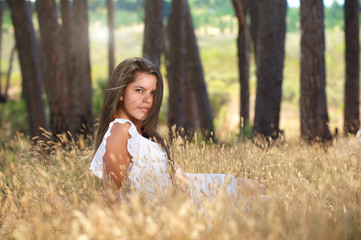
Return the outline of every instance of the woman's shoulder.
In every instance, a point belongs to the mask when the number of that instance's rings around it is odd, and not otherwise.
[[[90,171],[91,169],[95,175],[101,178],[103,177],[103,158],[107,150],[117,148],[122,145],[127,146],[129,152],[134,153],[133,146],[136,146],[137,136],[137,132],[135,127],[130,120],[123,119],[116,119],[109,123],[109,127],[103,138],[103,139],[96,152],[90,167]],[[130,145],[127,145],[126,142],[130,143]]]
[[[131,124],[126,122],[124,123],[114,122],[110,129],[110,136],[111,138],[120,139],[118,138],[125,139],[123,138],[127,139],[131,137],[130,134],[129,129],[130,131]]]
[[[112,125],[116,123],[121,123],[118,125],[122,125],[135,126],[129,119],[119,118],[115,118],[111,123],[110,121],[110,125]]]
[[[130,137],[135,137],[133,136],[137,135],[137,130],[135,126],[130,120],[118,118],[114,120],[109,124],[109,129],[112,135],[113,133],[125,136],[123,135],[130,135]]]

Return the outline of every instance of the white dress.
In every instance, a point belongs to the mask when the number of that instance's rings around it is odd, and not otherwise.
[[[106,142],[111,133],[110,131],[115,123],[123,124],[130,123],[129,133],[130,137],[127,143],[127,149],[132,158],[128,169],[126,183],[122,187],[122,195],[119,197],[124,198],[123,194],[129,192],[130,189],[146,196],[151,199],[155,196],[163,196],[173,185],[167,167],[168,162],[165,152],[160,145],[146,138],[139,134],[135,126],[131,121],[124,119],[116,119],[109,124],[109,127],[94,157],[90,166],[90,170],[98,177],[103,178],[103,158],[106,148]],[[225,190],[228,196],[235,198],[240,200],[241,196],[238,190],[236,178],[232,175],[218,174],[199,174],[185,173],[188,183],[188,191],[193,201],[198,202],[202,200],[209,200],[216,196],[221,189]]]

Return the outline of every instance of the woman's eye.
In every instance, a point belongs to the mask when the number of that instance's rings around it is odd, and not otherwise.
[[[144,92],[143,89],[136,89],[137,92],[142,93]]]

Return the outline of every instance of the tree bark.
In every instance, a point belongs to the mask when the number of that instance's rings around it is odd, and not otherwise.
[[[75,28],[75,61],[74,84],[74,96],[78,96],[74,100],[74,106],[76,121],[75,132],[78,134],[83,134],[85,135],[92,134],[93,130],[92,100],[91,73],[89,51],[88,15],[87,12],[88,8],[87,4],[87,0],[74,0],[74,6]]]
[[[246,21],[244,2],[243,0],[232,0],[233,5],[238,21],[239,26],[238,33],[237,43],[238,55],[239,82],[240,82],[240,116],[241,122],[240,124],[241,130],[244,126],[249,125],[249,78],[250,56],[250,38],[248,25]]]
[[[9,59],[9,64],[6,79],[6,83],[5,87],[4,96],[5,102],[8,98],[8,92],[10,81],[12,70],[14,60],[16,49],[16,44],[14,44],[14,46],[12,48]]]
[[[346,67],[345,96],[344,123],[344,131],[345,135],[352,134],[356,134],[360,126],[360,115],[359,111],[360,101],[359,96],[360,88],[359,84],[360,80],[359,72],[360,70],[359,66],[360,62],[359,51],[360,53],[359,38],[359,0],[345,0],[344,7],[345,29],[345,57]]]
[[[274,4],[276,4],[275,25],[276,25],[275,34],[275,40],[274,44],[275,52],[275,74],[273,79],[274,83],[273,99],[272,104],[273,104],[272,113],[272,122],[274,134],[274,137],[279,137],[282,131],[279,129],[280,117],[282,94],[283,70],[284,66],[285,40],[286,36],[286,22],[287,4],[287,0],[276,0]]]
[[[186,67],[185,74],[185,123],[184,130],[185,136],[186,136],[190,139],[193,137],[195,132],[197,128],[197,109],[196,104],[197,102],[196,97],[194,93],[191,80],[189,76],[192,73]]]
[[[316,0],[314,1],[301,1],[300,9],[301,27],[301,93],[300,100],[301,122],[301,136],[308,140],[322,141],[329,140],[331,136],[328,126],[328,117],[326,101],[325,82],[325,61],[324,54],[325,48],[324,25],[324,17],[323,0]]]
[[[199,126],[202,136],[206,138],[214,138],[213,118],[212,113],[211,107],[209,101],[205,79],[198,46],[191,15],[190,9],[187,1],[185,1],[185,5],[184,9],[185,13],[185,29],[186,51],[185,59],[186,77],[186,83],[189,81],[191,89],[186,92],[191,91],[192,95],[191,99],[195,98],[196,108],[198,112]],[[194,112],[194,106],[193,109]]]
[[[246,6],[245,7],[250,17],[250,36],[253,43],[255,59],[257,56],[257,37],[259,17],[259,4],[260,0],[243,0],[243,4],[244,2]]]
[[[168,124],[170,131],[171,137],[174,137],[172,129],[175,125],[175,134],[179,134],[183,137],[182,131],[185,125],[185,80],[184,73],[185,65],[184,61],[185,57],[185,30],[184,11],[184,0],[172,0],[171,14],[170,15],[168,21],[167,35],[169,40],[169,65],[167,70],[167,74],[169,85]]]
[[[145,17],[144,24],[145,22],[144,31],[143,52],[143,56],[151,61],[160,68],[161,60],[161,56],[163,41],[163,14],[162,16],[163,8],[163,0],[153,0],[151,1],[144,1],[145,13]]]
[[[114,1],[112,0],[107,0],[108,18],[108,33],[109,37],[108,46],[108,58],[109,70],[108,72],[110,77],[115,67],[115,58],[114,53],[115,55],[115,51],[114,38],[115,40],[114,33]]]
[[[74,60],[75,56],[74,41],[74,29],[72,20],[73,18],[73,12],[72,3],[68,0],[61,0],[61,7],[62,27],[63,43],[63,47],[65,59],[65,63],[67,75],[67,80],[69,108],[69,129],[72,135],[76,134],[75,133],[75,124],[74,103],[74,91],[73,93],[74,86]]]
[[[276,12],[274,2],[266,0],[259,1],[259,17],[257,39],[257,85],[256,102],[254,124],[254,134],[263,136],[267,138],[274,136],[274,128],[272,120],[273,112],[273,96],[275,88],[274,84],[275,70],[275,46],[274,46],[276,34],[275,17]]]
[[[0,1],[0,102],[6,102],[5,93],[3,95],[2,86],[2,77],[1,64],[2,48],[2,31],[3,15],[3,1]]]
[[[41,136],[42,132],[39,127],[46,129],[46,120],[44,106],[44,102],[41,95],[41,76],[38,58],[36,56],[36,52],[37,46],[34,29],[32,24],[30,12],[27,10],[26,0],[6,0],[11,12],[11,16],[15,31],[15,38],[18,51],[22,76],[22,83],[24,91],[23,91],[26,104],[30,133],[30,137]]]
[[[42,0],[37,2],[37,9],[41,40],[41,48],[44,58],[44,67],[46,70],[45,75],[46,79],[44,79],[45,87],[49,103],[50,123],[51,130],[54,135],[60,134],[69,131],[69,107],[68,91],[67,78],[64,58],[59,26],[57,20],[57,14],[55,0]]]

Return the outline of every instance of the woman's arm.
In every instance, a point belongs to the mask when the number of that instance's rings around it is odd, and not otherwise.
[[[175,178],[177,184],[183,189],[186,190],[189,183],[187,177],[185,173],[176,162],[174,162]]]
[[[104,166],[104,170],[103,185],[106,195],[117,195],[112,193],[118,192],[115,190],[119,190],[122,185],[127,173],[128,168],[131,161],[131,156],[127,149],[127,142],[130,137],[128,130],[131,124],[127,123],[123,124],[115,123],[111,129],[111,133],[106,142],[106,151],[103,157]]]

